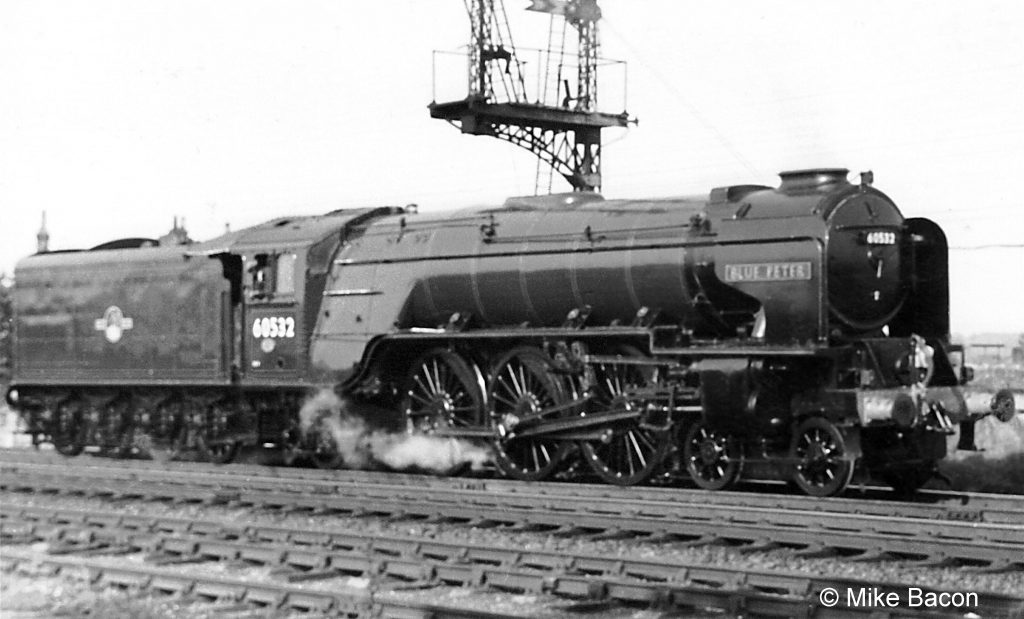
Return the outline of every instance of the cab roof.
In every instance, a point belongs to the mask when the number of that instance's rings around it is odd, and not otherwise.
[[[244,229],[227,233],[211,240],[192,244],[184,248],[187,255],[211,255],[223,253],[239,254],[273,248],[298,248],[307,247],[339,232],[347,226],[356,224],[373,217],[395,214],[402,210],[397,207],[370,208],[338,210],[322,215],[281,217]]]

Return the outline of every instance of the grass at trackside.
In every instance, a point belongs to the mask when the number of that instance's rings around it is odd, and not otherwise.
[[[1019,391],[1024,390],[1024,364],[1000,363],[996,364],[981,364],[974,366],[975,376],[968,387],[975,389],[995,391],[999,389],[1007,388]],[[1024,407],[1024,403],[1018,398],[1018,410]]]
[[[954,452],[956,440],[950,440],[950,454],[940,465],[940,471],[950,479],[952,488],[956,490],[983,492],[1024,493],[1024,415],[1019,414],[1008,423],[1001,423],[992,416],[984,419],[976,425],[976,445],[985,451],[975,452]]]
[[[987,417],[976,424],[976,444],[983,452],[955,452],[956,438],[952,437],[949,444],[951,454],[940,465],[940,471],[950,479],[953,489],[966,491],[1024,493],[1024,414],[1019,414],[1008,423],[1000,422],[993,417]],[[1024,395],[1020,392],[1024,387],[1024,366],[1017,364],[1000,364],[976,366],[976,377],[969,387],[973,389],[992,392],[1005,388],[1016,390],[1018,412],[1024,408]]]

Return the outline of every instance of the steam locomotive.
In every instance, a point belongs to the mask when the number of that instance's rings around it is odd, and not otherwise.
[[[304,428],[297,413],[308,394],[325,388],[381,411],[372,421],[393,430],[489,443],[497,470],[515,479],[542,480],[560,472],[588,470],[609,484],[632,485],[663,475],[688,475],[700,488],[725,489],[742,477],[786,478],[811,496],[841,493],[857,471],[886,481],[902,492],[913,491],[932,476],[958,423],[969,448],[971,423],[989,413],[1008,420],[1015,412],[1011,394],[968,394],[962,348],[949,343],[947,243],[941,228],[927,219],[905,217],[866,173],[853,185],[845,168],[783,172],[779,188],[751,185],[716,188],[707,196],[653,200],[607,200],[592,192],[508,199],[502,206],[422,214],[413,207],[364,208],[277,219],[204,242],[179,244],[140,239],[117,240],[86,251],[41,253],[22,260],[16,270],[13,377],[7,399],[21,414],[35,442],[50,441],[65,455],[91,447],[119,456],[144,448],[173,456],[189,450],[222,463],[244,446],[271,446],[329,468],[343,464],[336,438],[318,422]]]

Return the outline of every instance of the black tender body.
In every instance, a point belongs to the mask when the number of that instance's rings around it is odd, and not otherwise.
[[[492,443],[499,471],[523,479],[542,479],[581,459],[602,479],[623,485],[685,472],[704,488],[726,487],[741,475],[791,478],[812,495],[839,493],[858,469],[909,491],[929,478],[954,425],[1008,407],[1004,398],[975,404],[963,394],[962,356],[949,340],[946,242],[941,229],[926,219],[906,219],[889,198],[869,185],[850,185],[845,169],[784,172],[780,188],[746,185],[715,189],[708,197],[630,201],[583,193],[511,199],[500,207],[427,214],[391,207],[340,211],[317,217],[282,218],[203,243],[41,254],[24,259],[16,269],[14,372],[9,400],[21,410],[36,440],[51,440],[66,454],[94,445],[120,455],[141,449],[197,450],[216,460],[228,460],[239,446],[275,444],[291,457],[306,456],[331,467],[342,459],[324,424],[298,418],[299,406],[312,393],[325,388],[391,412],[370,421],[393,428]]]

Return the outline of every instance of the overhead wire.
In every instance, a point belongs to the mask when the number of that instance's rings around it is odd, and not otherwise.
[[[995,249],[1017,249],[1024,248],[1024,243],[1007,243],[1003,244],[985,244],[961,246],[951,246],[947,248],[950,250],[956,250],[969,251]]]
[[[631,52],[636,59],[670,91],[689,113],[717,139],[726,150],[754,176],[761,176],[760,172],[718,128],[714,123],[707,119],[699,109],[684,96],[682,92],[653,65],[645,60],[643,54],[624,37],[611,23],[605,15],[602,20],[606,29],[611,31]]]

